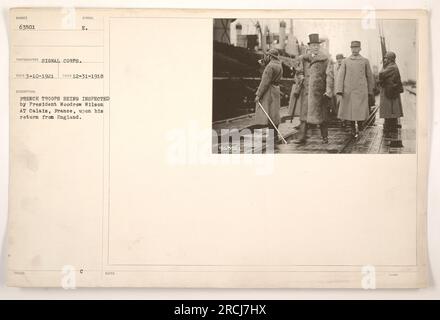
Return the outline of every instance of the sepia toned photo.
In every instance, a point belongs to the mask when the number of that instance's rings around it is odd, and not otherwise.
[[[353,19],[313,20],[287,19],[214,19],[213,26],[213,153],[291,153],[400,154],[416,153],[417,41],[417,20]]]

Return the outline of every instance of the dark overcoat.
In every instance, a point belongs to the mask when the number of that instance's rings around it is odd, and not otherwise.
[[[379,73],[380,95],[380,109],[379,113],[381,118],[398,118],[403,116],[403,111],[401,99],[400,95],[403,91],[403,86],[402,84],[399,70],[395,62],[391,62]]]
[[[280,88],[279,86],[283,71],[282,66],[280,61],[276,59],[272,59],[265,68],[263,72],[261,81],[257,90],[256,94],[260,99],[261,104],[276,126],[278,126],[280,122]],[[255,124],[268,126],[270,122],[257,102],[255,114]]]

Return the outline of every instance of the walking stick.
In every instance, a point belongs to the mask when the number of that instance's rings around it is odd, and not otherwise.
[[[292,124],[293,120],[295,113],[298,99],[300,98],[298,97],[296,97],[295,100],[292,114],[290,118],[290,121]]]
[[[298,95],[296,97],[295,95],[295,100],[292,114],[290,118],[290,122],[292,123],[293,119],[294,118],[296,109],[297,103],[299,99],[303,86],[304,79],[303,78],[299,84],[299,90],[296,94]]]
[[[287,142],[282,135],[278,129],[275,125],[270,117],[263,107],[260,101],[258,101],[258,104],[265,114],[268,119],[279,135],[284,143],[285,144],[287,144]]]

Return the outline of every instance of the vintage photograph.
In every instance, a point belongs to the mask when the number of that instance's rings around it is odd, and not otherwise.
[[[288,18],[284,19],[213,19],[213,96],[212,105],[213,153],[285,153],[400,154],[416,153],[417,42],[417,20],[411,20],[340,19],[326,20],[301,20]]]
[[[8,42],[3,51],[9,53],[9,69],[5,87],[9,102],[6,112],[10,138],[6,152],[7,222],[4,238],[5,286],[22,288],[106,288],[242,289],[326,289],[361,289],[371,293],[376,289],[424,288],[432,284],[427,231],[429,154],[429,124],[439,122],[430,114],[433,65],[430,61],[430,12],[420,10],[250,10],[97,8],[25,8],[10,9],[7,23]],[[185,313],[183,306],[170,316]]]

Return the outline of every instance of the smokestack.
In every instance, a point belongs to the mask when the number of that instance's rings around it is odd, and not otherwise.
[[[265,52],[269,49],[267,45],[267,37],[269,33],[269,29],[267,25],[266,25],[263,30],[262,35],[262,48],[263,52]],[[270,47],[270,42],[269,45]]]
[[[241,43],[240,38],[240,37],[242,33],[242,25],[239,23],[237,23],[235,29],[236,27],[236,45],[239,46],[240,46]]]
[[[237,23],[236,26],[236,31],[237,35],[241,35],[242,29],[242,25],[239,23]]]
[[[285,49],[286,33],[286,23],[283,21],[280,22],[279,31],[279,49],[283,50]]]
[[[297,56],[301,54],[301,49],[300,49],[298,41],[294,34],[293,23],[293,19],[290,19],[290,24],[289,33],[287,37],[287,43],[285,47],[285,52],[296,57]]]

